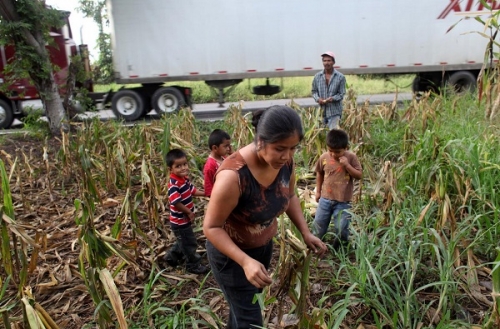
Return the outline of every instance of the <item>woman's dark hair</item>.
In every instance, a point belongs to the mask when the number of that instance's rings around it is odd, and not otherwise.
[[[268,108],[269,109],[254,111],[252,119],[252,124],[255,129],[255,141],[261,140],[265,143],[274,143],[280,141],[296,134],[298,135],[300,141],[303,139],[304,135],[301,119],[298,113],[288,106],[276,105]]]
[[[333,149],[346,149],[348,145],[348,136],[346,132],[342,130],[338,129],[332,129],[327,133],[326,142],[327,146]]]
[[[260,118],[266,109],[261,109],[254,111],[252,114],[252,121],[251,123],[254,128],[255,132],[257,129],[257,128]]]
[[[167,153],[165,157],[166,161],[167,167],[171,168],[176,160],[184,158],[187,158],[186,154],[183,150],[179,149],[172,149]]]

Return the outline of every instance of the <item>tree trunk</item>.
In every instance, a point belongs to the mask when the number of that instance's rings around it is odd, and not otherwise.
[[[44,106],[45,112],[48,119],[51,133],[56,136],[61,135],[61,128],[65,129],[70,128],[61,126],[66,116],[62,101],[59,92],[59,88],[55,80],[53,69],[45,75],[40,75],[30,71],[30,76],[34,82]],[[51,67],[51,62],[49,53],[45,45],[46,42],[42,31],[36,31],[34,35],[26,33],[27,35],[27,43],[34,47],[42,62],[45,62],[45,67]],[[43,63],[40,68],[44,67]]]
[[[58,87],[54,79],[54,75],[50,74],[50,78],[43,81],[39,81],[40,83],[37,87],[48,119],[51,133],[56,136],[61,134],[60,128],[66,129],[70,128],[63,122],[65,119],[65,113],[64,109],[63,104],[60,97]]]
[[[71,99],[73,95],[75,90],[76,78],[78,71],[77,64],[76,66],[72,59],[68,69],[68,74],[66,82],[66,93],[63,102],[63,106],[66,112],[67,117],[70,121],[74,119],[79,113],[75,107],[75,100]]]

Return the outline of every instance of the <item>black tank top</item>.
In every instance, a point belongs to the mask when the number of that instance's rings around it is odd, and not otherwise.
[[[291,195],[290,186],[290,182],[293,172],[293,162],[291,160],[281,168],[275,180],[267,187],[262,186],[253,176],[239,151],[226,158],[219,168],[217,173],[223,170],[233,170],[238,174],[239,180],[240,197],[238,203],[229,216],[224,224],[224,228],[228,234],[232,239],[240,248],[245,249],[260,247],[267,244],[275,235],[277,231],[277,223],[276,218],[280,215],[287,209]]]

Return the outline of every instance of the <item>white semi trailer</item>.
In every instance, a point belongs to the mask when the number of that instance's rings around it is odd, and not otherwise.
[[[112,109],[117,116],[128,120],[138,119],[152,108],[160,113],[171,112],[190,102],[190,89],[178,86],[164,87],[163,82],[204,81],[222,92],[223,88],[239,83],[244,79],[304,76],[311,76],[322,69],[321,53],[329,49],[336,53],[336,69],[346,75],[369,74],[417,74],[412,89],[419,91],[438,88],[448,82],[459,87],[475,87],[477,76],[484,61],[488,40],[473,31],[483,31],[483,25],[473,19],[463,19],[469,15],[491,15],[491,9],[476,0],[355,0],[153,0],[108,0],[115,79],[119,84],[141,84],[141,87],[120,90],[112,95]],[[279,92],[279,85],[254,86],[254,92],[258,94],[271,94]],[[500,6],[500,1],[487,1],[494,11]]]

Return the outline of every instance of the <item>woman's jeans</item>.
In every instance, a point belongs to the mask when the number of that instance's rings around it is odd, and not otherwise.
[[[234,329],[243,329],[258,328],[263,326],[262,311],[258,302],[253,303],[254,295],[263,291],[250,284],[246,277],[243,268],[231,259],[220,252],[207,240],[206,245],[207,255],[212,272],[228,303],[230,308],[229,320],[227,328]],[[266,269],[269,267],[272,255],[273,244],[272,241],[262,247],[250,249],[242,249],[246,254],[260,262],[264,265]]]
[[[319,198],[318,206],[313,224],[313,233],[321,239],[327,233],[332,217],[334,222],[334,228],[335,240],[337,243],[342,242],[347,242],[349,238],[349,227],[351,216],[349,210],[351,206],[349,202],[340,202],[323,198]]]

